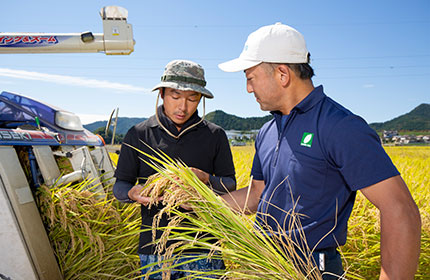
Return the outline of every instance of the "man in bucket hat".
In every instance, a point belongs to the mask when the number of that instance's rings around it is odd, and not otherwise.
[[[198,116],[197,107],[201,99],[213,98],[213,94],[205,88],[206,84],[203,68],[195,62],[184,60],[174,60],[167,64],[160,83],[153,88],[163,100],[163,104],[158,106],[158,96],[155,115],[131,128],[124,137],[124,142],[148,154],[155,154],[142,141],[155,150],[160,150],[172,158],[182,160],[186,165],[190,166],[199,179],[210,186],[216,193],[221,194],[234,190],[236,185],[234,168],[231,151],[226,134],[220,127],[203,119]],[[127,145],[122,145],[117,167],[115,173],[116,181],[113,191],[117,199],[123,202],[136,202],[141,204],[142,229],[152,228],[153,218],[163,206],[147,208],[150,199],[140,194],[146,179],[156,172],[141,160],[142,155]],[[162,279],[162,273],[150,274],[160,266],[144,268],[149,264],[159,262],[159,256],[155,254],[155,246],[152,242],[152,231],[141,232],[138,251],[141,261],[142,273],[152,279]],[[207,271],[225,268],[222,260],[214,258],[195,261],[177,266],[171,273],[171,279],[176,279],[190,275],[186,271],[202,270]],[[165,227],[168,222],[167,217],[163,216],[159,227]],[[163,233],[157,229],[157,239]]]
[[[287,233],[290,237],[301,236],[298,230],[282,227],[291,223],[291,218],[288,214],[293,210],[300,215],[301,228],[312,256],[324,279],[338,279],[343,273],[342,262],[337,247],[346,243],[347,225],[358,190],[380,210],[381,231],[381,266],[380,279],[413,279],[417,269],[420,247],[420,214],[407,186],[381,145],[378,136],[363,119],[355,115],[325,95],[322,86],[314,87],[311,79],[315,72],[309,64],[309,54],[302,34],[290,26],[278,23],[273,25],[265,26],[250,34],[239,58],[220,64],[221,69],[228,72],[245,71],[247,92],[253,93],[262,110],[271,112],[275,117],[261,128],[255,142],[256,151],[251,172],[253,179],[251,186],[222,196],[234,208],[241,208],[257,213],[257,221],[271,233]],[[304,240],[295,240],[301,245]]]

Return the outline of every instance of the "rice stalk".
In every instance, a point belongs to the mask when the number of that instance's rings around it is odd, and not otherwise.
[[[191,196],[184,200],[175,201],[162,212],[170,213],[172,217],[180,217],[185,222],[160,228],[168,233],[168,239],[183,242],[180,246],[172,249],[164,248],[170,254],[164,254],[164,259],[166,263],[174,264],[175,258],[186,256],[186,252],[190,249],[197,249],[206,250],[212,258],[221,258],[230,265],[226,271],[192,272],[195,277],[201,277],[205,275],[217,275],[226,279],[321,279],[321,275],[311,260],[310,254],[305,241],[295,242],[290,233],[292,228],[300,229],[299,218],[293,218],[288,231],[284,230],[280,224],[276,233],[263,230],[266,226],[257,223],[251,218],[241,213],[233,212],[228,205],[207,186],[182,162],[178,160],[173,160],[161,152],[156,152],[156,157],[146,154],[138,150],[145,156],[143,160],[173,185],[181,188],[184,193]],[[178,207],[185,203],[193,207],[193,212],[181,212]],[[289,214],[292,218],[297,216],[292,210]],[[205,258],[204,254],[194,258]],[[158,240],[158,244],[165,243]],[[214,243],[214,238],[219,241]],[[165,267],[161,269],[165,271]]]
[[[139,261],[135,253],[137,248],[140,222],[139,206],[115,202],[109,190],[107,199],[98,199],[95,206],[71,202],[75,210],[62,212],[63,207],[67,209],[67,199],[73,196],[78,196],[87,187],[78,185],[67,185],[52,188],[40,195],[41,213],[61,269],[66,279],[137,279],[139,272]],[[186,219],[194,218],[195,220],[186,225],[180,224],[182,230],[188,230],[188,236],[177,233],[178,225],[171,232],[183,241],[182,245],[213,249],[212,258],[222,257],[227,265],[227,270],[216,273],[228,279],[276,279],[259,271],[268,271],[269,268],[262,269],[265,265],[255,260],[260,254],[259,249],[263,247],[260,242],[256,253],[244,243],[252,242],[236,236],[241,234],[234,230],[229,231],[222,229],[226,233],[215,237],[220,241],[215,245],[202,238],[196,240],[194,233],[199,233],[200,238],[205,232],[198,228],[213,230],[206,221],[213,220],[216,215],[224,215],[215,212],[217,204],[213,203],[212,208],[192,206],[196,209],[202,209],[200,214],[210,216],[204,219],[194,216]],[[379,212],[359,192],[348,226],[349,231],[347,243],[342,249],[343,259],[348,270],[346,278],[351,279],[374,279],[378,277],[380,268],[379,253]],[[430,195],[428,187],[430,183],[430,147],[386,147],[387,152],[401,173],[408,186],[421,212],[422,226],[421,254],[419,268],[414,279],[427,279],[430,274]],[[236,176],[239,188],[248,184],[254,150],[252,146],[231,148],[237,173]],[[99,244],[88,245],[87,233],[76,220],[83,219],[87,224],[89,219],[97,225],[99,234],[91,233],[104,241],[103,257],[94,258],[95,251],[100,254]],[[242,213],[235,213],[239,223],[248,229],[238,229],[247,232],[255,229],[253,216],[247,216]],[[117,216],[121,221],[110,227],[111,215]],[[228,221],[215,223],[213,227],[228,226]],[[116,211],[101,210],[97,207],[110,207]],[[97,217],[92,217],[89,213],[97,213]],[[169,271],[173,267],[166,267],[164,271]],[[181,249],[171,247],[172,251]],[[251,274],[254,267],[256,274]],[[85,255],[93,250],[87,258]],[[76,195],[72,190],[79,191]],[[231,216],[226,215],[226,220]],[[237,239],[243,239],[240,243]]]
[[[140,226],[140,213],[137,205],[123,205],[119,203],[109,193],[107,197],[102,199],[96,194],[86,190],[91,181],[84,181],[74,185],[56,186],[49,188],[45,186],[40,187],[38,191],[38,202],[41,215],[44,222],[61,271],[65,279],[137,279],[139,275],[139,260],[135,253],[137,249]]]

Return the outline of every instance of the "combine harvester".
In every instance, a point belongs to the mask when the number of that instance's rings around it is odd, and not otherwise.
[[[45,230],[33,196],[33,191],[42,184],[49,186],[90,179],[92,183],[90,187],[101,196],[105,195],[103,185],[113,183],[113,167],[102,139],[83,128],[79,118],[74,114],[22,95],[2,91],[0,95],[0,279],[21,280],[52,280],[63,279]],[[127,10],[120,7],[111,6],[102,8],[100,12],[103,22],[103,34],[94,34],[90,32],[66,34],[30,33],[0,33],[0,53],[81,53],[102,52],[109,55],[127,55],[134,51],[134,43],[131,25],[127,23]],[[71,170],[67,173],[59,166],[59,162],[68,162]]]

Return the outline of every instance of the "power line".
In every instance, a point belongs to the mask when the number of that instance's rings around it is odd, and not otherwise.
[[[353,60],[372,59],[384,59],[391,58],[389,59],[396,58],[415,58],[426,57],[430,57],[430,54],[418,54],[416,55],[401,55],[381,56],[373,56],[353,57],[338,57],[316,58],[312,58],[311,61],[318,61],[323,60],[321,61],[334,60]]]
[[[356,69],[360,70],[377,69],[383,69],[392,70],[403,69],[426,68],[430,68],[430,64],[428,65],[388,65],[366,66],[325,66],[317,67],[317,69],[329,69],[333,70],[340,69],[349,69],[353,70]],[[83,68],[80,66],[50,66],[46,65],[42,66],[38,65],[38,66],[29,65],[26,63],[24,67],[26,71],[31,71],[35,69],[49,69],[51,70],[56,69],[79,70],[83,73],[82,70],[106,70],[106,67],[101,65],[99,66],[86,66]],[[130,70],[135,71],[163,71],[158,67],[144,67],[140,66],[136,67],[124,66],[126,68],[121,70],[121,72]],[[23,68],[15,63],[16,64],[10,65],[2,65],[3,68]],[[205,71],[212,70],[220,70],[216,67],[205,67]],[[119,69],[122,67],[116,67]]]
[[[381,25],[414,24],[430,24],[430,20],[426,19],[412,19],[414,20],[392,21],[367,21],[345,22],[289,22],[290,25],[299,26],[337,26],[370,25]],[[229,28],[257,28],[261,26],[256,24],[202,24],[196,23],[192,24],[143,24],[133,23],[133,18],[130,17],[128,20],[133,26],[135,30],[136,27],[149,28],[167,28],[171,29],[174,28],[178,29],[191,28],[217,28],[222,29]],[[13,26],[16,27],[26,27],[28,26],[33,28],[35,24],[14,23]],[[76,22],[63,22],[65,23],[55,24],[55,26],[76,26]],[[52,22],[37,22],[36,26],[48,26],[52,25]],[[7,26],[8,22],[4,22],[0,21],[0,25]]]
[[[316,76],[317,79],[352,79],[371,78],[391,78],[410,77],[425,77],[430,76],[430,73],[423,73],[419,74],[403,74],[383,75],[364,75],[344,76],[326,76],[328,77],[321,76],[323,77]]]

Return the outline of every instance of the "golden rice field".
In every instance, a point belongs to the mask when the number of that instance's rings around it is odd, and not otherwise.
[[[110,192],[108,197],[104,200],[97,200],[86,191],[82,191],[84,183],[76,185],[50,189],[42,187],[39,196],[40,210],[56,254],[60,267],[65,279],[138,279],[139,260],[135,253],[137,249],[140,211],[139,206],[134,204],[124,204],[117,202]],[[347,244],[341,248],[344,262],[344,266],[347,270],[347,279],[377,279],[379,272],[379,213],[359,192],[349,223],[349,231]],[[430,146],[414,147],[386,147],[387,152],[401,173],[409,188],[421,212],[422,224],[422,238],[420,264],[418,272],[415,279],[430,279],[430,175]],[[248,186],[254,151],[254,146],[238,146],[232,148],[233,157],[235,165],[238,187]],[[117,154],[111,154],[115,163],[117,159]]]
[[[380,265],[379,258],[379,211],[372,205],[359,193],[348,225],[349,231],[347,243],[342,249],[344,260],[344,267],[348,268],[348,279],[356,277],[359,279],[377,279]],[[430,146],[398,146],[396,147],[386,147],[385,149],[400,172],[403,178],[407,184],[420,210],[422,221],[422,230],[421,253],[419,269],[415,279],[430,279]],[[238,185],[241,186],[248,184],[249,177],[252,164],[252,158],[255,151],[253,146],[247,146],[243,147],[233,147],[232,149],[237,175]]]

